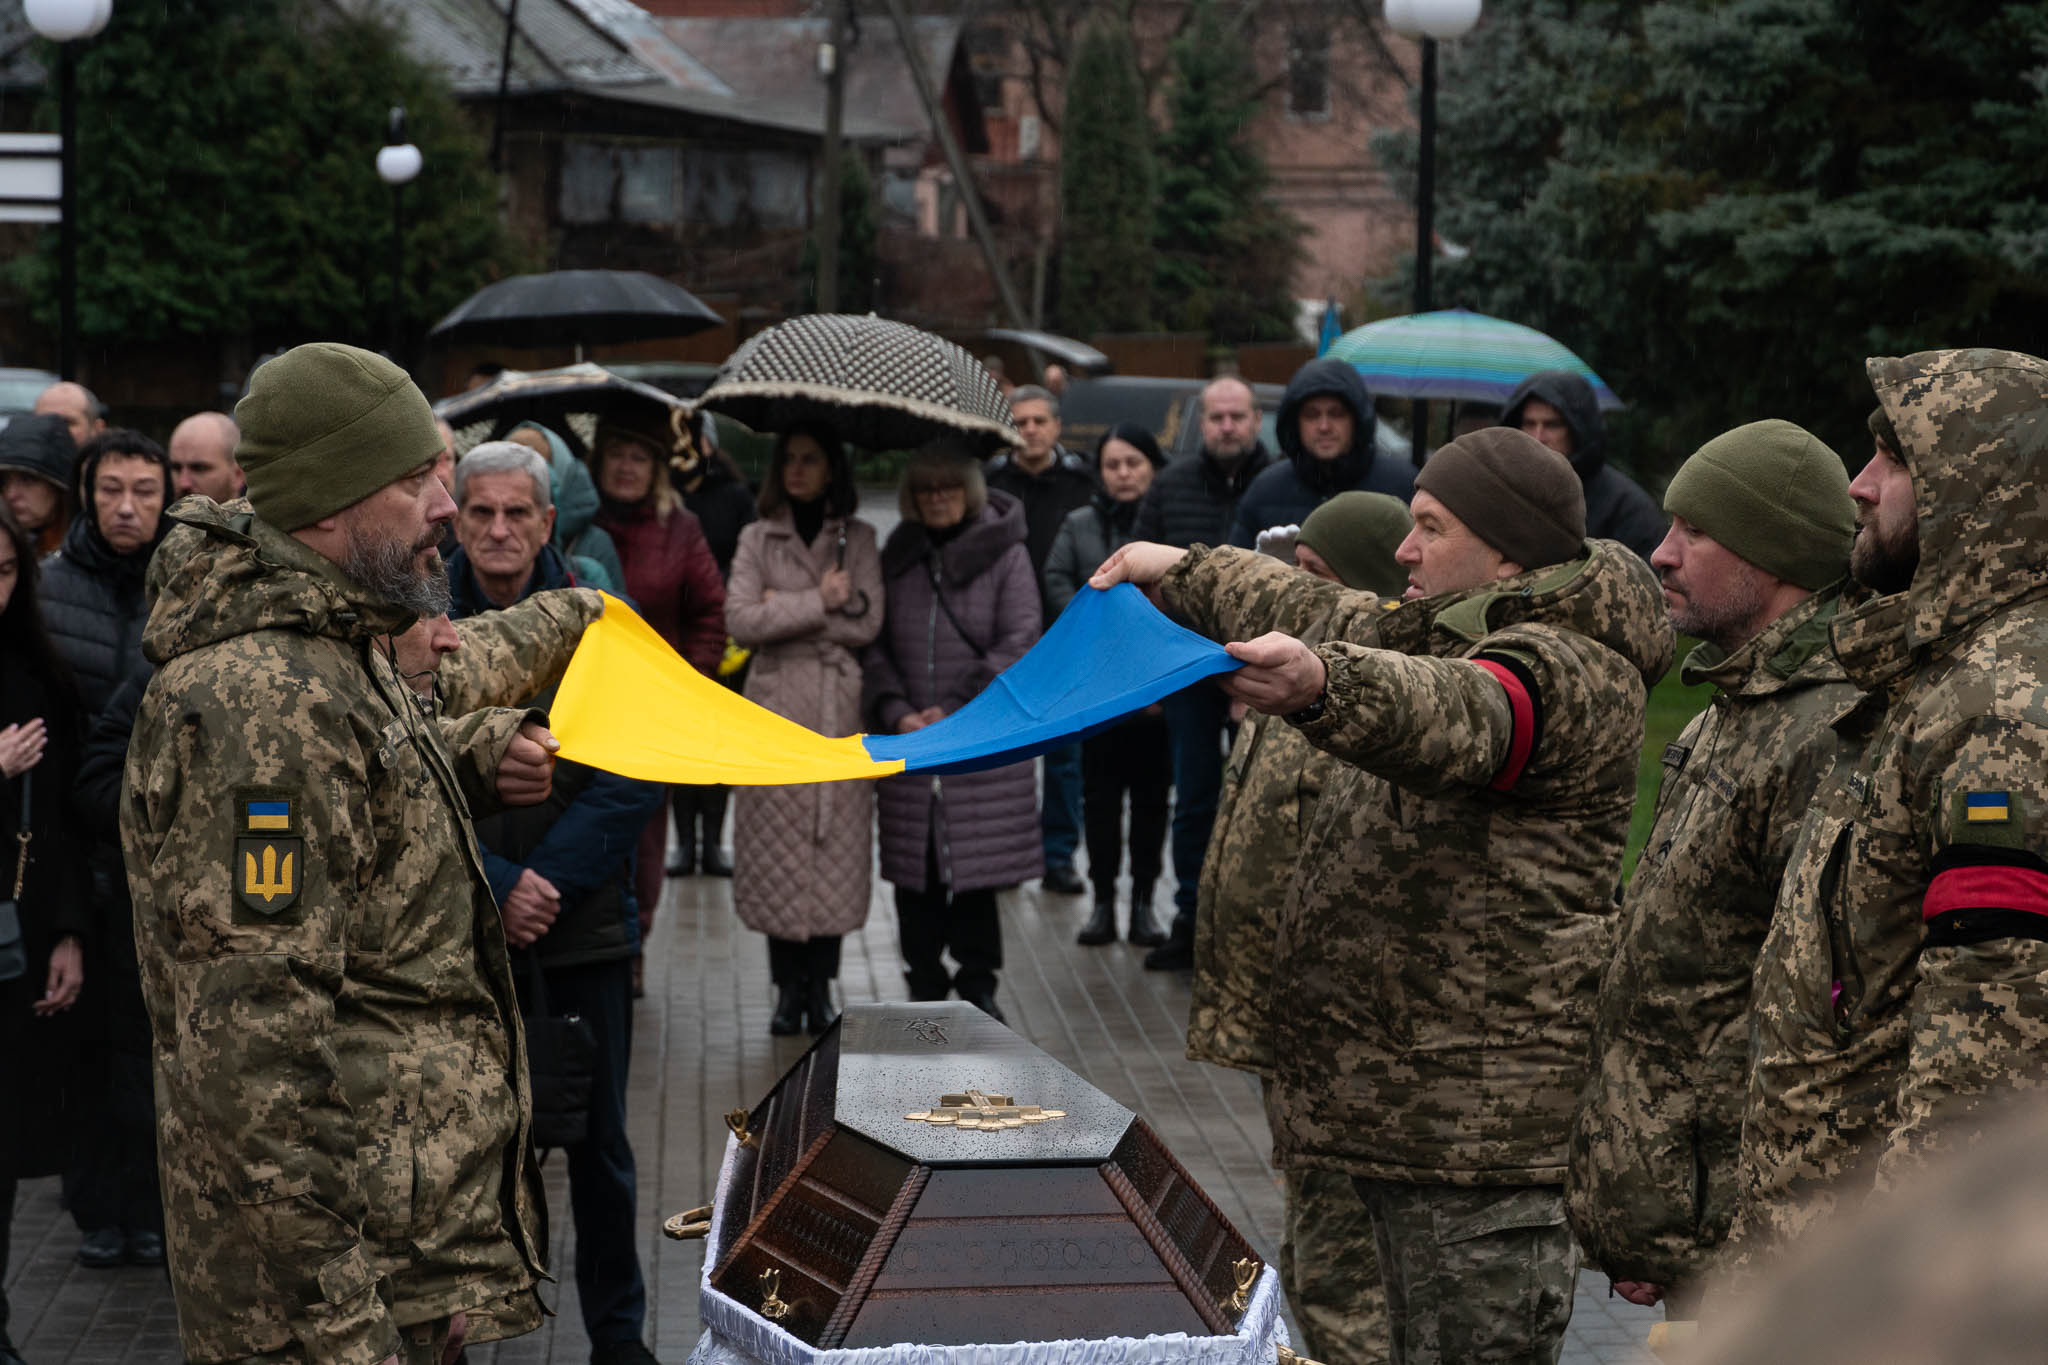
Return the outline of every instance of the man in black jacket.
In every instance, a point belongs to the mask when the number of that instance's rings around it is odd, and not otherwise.
[[[639,948],[639,914],[629,871],[640,832],[660,804],[664,789],[564,761],[557,764],[551,796],[540,805],[509,809],[475,822],[485,869],[501,911],[524,1010],[536,1009],[535,986],[543,987],[548,1013],[580,1015],[591,1026],[598,1046],[586,1137],[566,1148],[572,1212],[576,1230],[575,1279],[594,1365],[650,1365],[654,1358],[644,1346],[645,1288],[636,1248],[636,1166],[625,1128],[625,1096],[631,1048],[631,963]],[[473,449],[454,472],[459,547],[447,565],[456,619],[513,604],[538,592],[572,585],[560,555],[547,544],[554,523],[547,462],[523,445],[497,441]]]
[[[1202,450],[1197,458],[1171,461],[1154,479],[1137,512],[1132,537],[1185,548],[1196,544],[1225,545],[1242,496],[1272,458],[1259,440],[1260,409],[1249,385],[1232,375],[1212,380],[1203,391],[1201,403]],[[1176,913],[1167,943],[1147,953],[1147,969],[1192,970],[1197,891],[1221,784],[1227,705],[1222,691],[1204,681],[1166,699],[1164,706],[1172,747],[1175,797],[1171,826],[1171,847],[1176,880]]]
[[[1568,459],[1581,481],[1586,503],[1587,538],[1619,540],[1647,562],[1668,531],[1668,522],[1654,499],[1635,482],[1606,463],[1604,423],[1593,387],[1584,377],[1571,371],[1553,370],[1532,374],[1517,388],[1502,411],[1500,424],[1517,428]]]
[[[150,1023],[144,1008],[129,894],[117,831],[103,826],[90,831],[88,865],[98,927],[83,1000],[93,1024],[87,1058],[88,1094],[101,1111],[80,1129],[84,1137],[69,1185],[70,1208],[84,1236],[77,1259],[90,1268],[163,1264],[164,1252],[161,1198],[157,1181]],[[59,553],[44,564],[38,597],[51,638],[76,678],[88,733],[126,675],[142,661],[140,635],[149,612],[143,588],[146,569],[166,527],[162,515],[173,479],[169,456],[157,443],[133,430],[111,429],[91,438],[81,452],[79,482],[84,500]]]
[[[991,458],[983,468],[986,484],[1015,496],[1024,507],[1028,551],[1041,594],[1041,619],[1049,626],[1054,618],[1044,580],[1045,564],[1059,529],[1069,512],[1088,503],[1099,486],[1087,462],[1060,444],[1061,427],[1058,398],[1046,388],[1028,384],[1012,390],[1009,403],[1024,446]],[[1041,883],[1048,891],[1078,896],[1087,889],[1073,865],[1080,838],[1082,786],[1080,746],[1074,743],[1044,754],[1041,825],[1046,870]]]
[[[1276,415],[1276,436],[1285,459],[1272,464],[1251,481],[1238,504],[1229,544],[1253,549],[1259,532],[1273,526],[1302,523],[1316,508],[1340,492],[1355,490],[1385,493],[1406,502],[1412,499],[1415,469],[1408,460],[1375,457],[1376,419],[1372,397],[1355,365],[1326,356],[1304,365],[1293,377]]]

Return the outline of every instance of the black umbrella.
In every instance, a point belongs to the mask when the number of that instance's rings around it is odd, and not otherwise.
[[[428,336],[441,341],[512,347],[536,347],[571,344],[579,348],[590,345],[687,336],[723,325],[724,318],[682,287],[641,271],[572,270],[514,277],[483,287],[434,326]]]
[[[963,436],[984,455],[1021,444],[1008,404],[989,372],[964,349],[931,333],[869,315],[813,314],[790,319],[750,338],[732,356],[697,402],[699,407],[727,415],[758,432],[781,432],[804,422],[828,425],[847,443],[869,450],[911,449],[940,436]]]
[[[598,426],[616,425],[640,432],[671,445],[676,444],[692,410],[687,402],[656,387],[618,376],[596,364],[587,363],[535,372],[505,371],[486,386],[436,402],[434,412],[455,430],[458,455],[485,440],[501,438],[522,422],[530,420],[552,429],[571,443],[580,457],[588,458]]]

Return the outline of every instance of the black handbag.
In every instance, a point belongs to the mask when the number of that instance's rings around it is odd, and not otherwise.
[[[21,779],[17,863],[11,896],[0,903],[0,983],[16,980],[26,973],[28,964],[20,917],[19,902],[24,887],[26,869],[30,860],[29,848],[32,839],[30,806],[32,773],[24,773]]]
[[[577,1014],[554,1015],[549,1008],[544,976],[536,953],[527,953],[528,996],[524,1022],[532,1106],[531,1142],[540,1150],[565,1147],[585,1140],[597,1061],[596,1035],[590,1023]]]

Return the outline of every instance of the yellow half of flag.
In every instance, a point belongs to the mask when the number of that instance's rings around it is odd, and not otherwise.
[[[551,707],[551,729],[562,745],[563,758],[636,779],[681,784],[781,785],[881,776],[903,771],[902,761],[878,762],[869,757],[858,736],[827,738],[751,702],[698,671],[679,655],[625,603],[606,593],[604,615],[586,630]]]

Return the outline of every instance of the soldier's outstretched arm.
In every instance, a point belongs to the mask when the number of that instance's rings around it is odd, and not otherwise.
[[[1384,613],[1389,600],[1326,581],[1249,549],[1195,547],[1163,574],[1159,597],[1165,609],[1196,631],[1220,642],[1244,641],[1272,632],[1297,636],[1320,626],[1324,638],[1371,644],[1377,641],[1377,621]]]
[[[264,1260],[268,1285],[231,1287],[236,1300],[261,1292],[312,1361],[366,1365],[392,1355],[400,1343],[360,1237],[367,1210],[359,1149],[372,1140],[345,1099],[334,1026],[350,938],[374,873],[379,837],[368,801],[370,756],[355,743],[348,717],[298,692],[283,674],[245,668],[152,694],[136,731],[124,821],[145,990],[156,1033],[164,1162],[179,1173],[165,1184],[190,1243],[182,1253],[204,1261],[208,1237],[255,1246]]]
[[[1979,716],[1934,747],[1911,789],[1923,794],[1917,808],[1928,813],[1930,879],[1920,904],[1925,933],[1910,1002],[1908,1056],[1898,1103],[1899,1122],[1880,1164],[1880,1183],[1899,1184],[1931,1153],[1959,1148],[2014,1096],[2048,1086],[2048,726],[2015,719]]]
[[[536,593],[507,609],[481,613],[454,623],[463,645],[443,658],[436,672],[444,713],[456,717],[482,708],[518,706],[558,685],[585,630],[603,614],[603,596],[591,588],[569,588]]]

